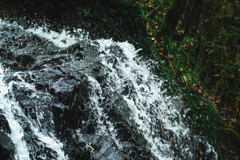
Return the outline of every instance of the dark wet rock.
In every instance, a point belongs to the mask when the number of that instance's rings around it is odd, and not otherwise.
[[[16,61],[20,63],[22,65],[27,67],[27,66],[32,64],[32,62],[33,64],[35,60],[32,56],[26,55],[22,55],[17,57],[16,56]]]
[[[89,143],[89,147],[90,145],[93,150],[94,154],[94,159],[99,160],[110,160],[114,159],[115,160],[120,160],[129,159],[129,157],[128,157],[121,152],[116,145],[113,140],[106,136],[92,135],[82,135],[83,140]]]
[[[109,112],[111,112],[110,117],[111,115],[111,117],[114,121],[119,122],[123,121],[124,122],[127,118],[131,116],[132,112],[129,107],[126,106],[128,106],[127,102],[124,101],[121,95],[118,95],[117,92],[114,96],[114,93],[111,98],[111,103],[107,105],[109,105]]]
[[[0,132],[1,130],[4,131],[6,133],[10,134],[11,132],[10,128],[6,119],[4,115],[0,115]]]
[[[11,140],[7,134],[1,131],[0,132],[0,155],[1,159],[6,160],[12,160],[14,156],[14,152],[15,148]]]
[[[50,131],[55,134],[61,141],[65,142],[65,150],[67,155],[72,159],[103,159],[130,159],[129,156],[135,159],[144,159],[144,156],[152,157],[148,150],[140,146],[146,145],[143,137],[137,132],[136,127],[127,121],[127,117],[131,116],[131,112],[128,108],[121,95],[108,92],[107,86],[108,84],[106,71],[110,70],[100,62],[99,54],[105,55],[106,53],[99,53],[98,48],[99,44],[94,41],[94,45],[79,43],[64,49],[51,49],[41,50],[39,54],[33,50],[38,47],[31,44],[20,47],[17,45],[12,46],[11,50],[16,50],[19,52],[11,52],[7,57],[7,49],[0,51],[4,53],[2,57],[4,60],[3,65],[11,67],[4,80],[8,83],[13,82],[12,93],[11,99],[16,99],[27,117],[41,124],[41,128]],[[109,120],[115,124],[116,130],[121,141],[125,141],[132,145],[124,146],[123,150],[120,150],[112,139],[107,136],[99,136],[95,135],[98,124],[98,120],[95,114],[98,114],[95,108],[96,103],[105,110],[109,116]],[[52,151],[43,146],[38,147],[38,140],[32,131],[29,122],[21,125],[25,133],[26,142],[30,144],[31,157],[35,157],[43,152],[51,153]],[[109,52],[113,53],[117,52],[116,56],[121,60],[123,54],[119,46],[111,46]],[[118,61],[117,57],[106,56],[107,63],[114,63],[113,67],[116,68]],[[75,130],[80,130],[82,135],[85,135],[82,142],[73,137]],[[17,39],[25,38],[25,42],[28,39],[35,39],[33,35],[27,33],[28,37],[14,37]],[[103,99],[97,99],[93,103],[91,99],[93,95],[99,96],[102,94]],[[45,42],[36,38],[36,43],[44,48]],[[132,92],[127,88],[123,88],[126,96]],[[92,149],[88,144],[91,140],[93,143]],[[29,84],[28,87],[24,87],[24,83]],[[24,48],[24,54],[19,53]],[[45,154],[45,156],[51,158],[51,155]],[[13,74],[17,71],[22,71],[17,74]],[[5,40],[2,45],[9,42]],[[24,121],[24,117],[17,117],[21,119]],[[138,138],[132,138],[133,134]],[[34,150],[38,151],[35,153],[31,152]],[[107,128],[108,124],[104,122],[106,127]],[[97,89],[95,85],[100,85]],[[24,32],[19,30],[18,32]]]
[[[125,149],[124,150],[128,156],[132,157],[134,159],[143,159],[147,158],[152,157],[150,150],[144,147],[139,147],[141,146],[145,146],[147,142],[146,141],[144,137],[138,132],[137,127],[131,120],[127,121],[127,117],[131,117],[132,111],[127,106],[128,104],[124,101],[123,101],[121,96],[119,95],[115,95],[113,94],[111,98],[111,103],[107,103],[107,105],[109,110],[109,114],[108,114],[110,119],[115,125],[115,127],[119,134],[119,139],[123,140],[121,141],[127,142],[128,145],[123,145]]]
[[[93,150],[88,146],[87,142],[86,142],[77,134],[75,130],[68,129],[65,131],[66,135],[64,136],[68,137],[68,140],[66,141],[65,150],[66,154],[68,155],[69,159],[74,160],[84,159],[85,160],[93,160]]]
[[[70,143],[65,150],[66,152],[67,155],[68,153],[68,157],[72,160],[77,160],[81,159],[86,160],[93,160],[94,158],[93,159],[92,154],[86,146],[86,143],[84,142],[76,142],[78,143],[71,145]]]

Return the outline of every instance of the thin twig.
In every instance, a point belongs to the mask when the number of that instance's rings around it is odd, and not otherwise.
[[[154,12],[159,9],[160,5],[159,6],[153,9],[152,11],[145,15],[145,19],[146,18],[152,14]]]

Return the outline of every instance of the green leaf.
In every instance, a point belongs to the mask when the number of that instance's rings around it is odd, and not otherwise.
[[[191,42],[190,41],[190,38],[188,38],[184,41],[187,43]]]

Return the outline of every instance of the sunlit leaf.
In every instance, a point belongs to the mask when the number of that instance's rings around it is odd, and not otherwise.
[[[201,89],[197,89],[198,93],[200,93],[201,95],[202,91]]]

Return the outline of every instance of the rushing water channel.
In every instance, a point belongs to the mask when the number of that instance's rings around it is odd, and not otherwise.
[[[0,107],[1,113],[5,118],[10,131],[3,130],[10,138],[14,146],[14,159],[18,160],[39,159],[56,159],[60,160],[71,159],[156,159],[162,160],[167,159],[198,159],[202,158],[217,159],[217,155],[214,149],[203,136],[193,134],[183,120],[186,116],[183,109],[184,105],[179,97],[170,97],[165,94],[165,90],[162,86],[163,80],[155,76],[151,71],[155,63],[150,60],[146,61],[138,55],[138,50],[133,45],[126,42],[115,42],[110,39],[90,40],[88,34],[80,29],[74,31],[74,36],[64,30],[60,33],[50,31],[45,27],[41,27],[29,29],[24,29],[20,26],[0,21]]]

